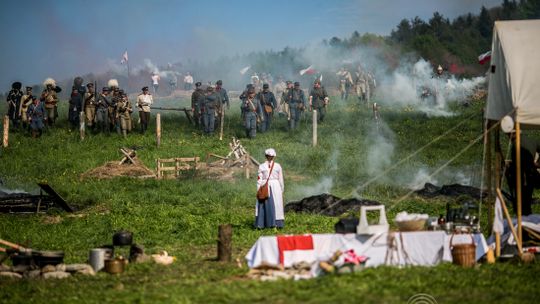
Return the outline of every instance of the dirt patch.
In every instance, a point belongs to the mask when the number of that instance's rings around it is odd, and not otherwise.
[[[155,176],[155,172],[147,168],[143,163],[136,159],[134,164],[121,164],[117,161],[108,162],[102,166],[92,169],[82,174],[80,178],[95,178],[104,179],[124,176],[125,177],[151,177]]]
[[[44,216],[41,221],[42,223],[47,225],[50,224],[58,224],[62,222],[62,217],[60,216]]]
[[[216,165],[204,163],[197,164],[197,169],[196,176],[198,177],[215,180],[224,181],[234,181],[239,178],[245,179],[246,173],[246,168],[237,166],[229,167],[224,166],[220,165]],[[250,179],[254,179],[257,174],[258,167],[254,165],[248,165]]]

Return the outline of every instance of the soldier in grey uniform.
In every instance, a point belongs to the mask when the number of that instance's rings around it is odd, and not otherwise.
[[[263,85],[263,90],[257,94],[257,98],[260,102],[263,113],[263,117],[261,125],[261,132],[265,132],[270,130],[274,109],[278,108],[277,107],[277,102],[273,93],[269,89],[269,84],[265,83]]]
[[[221,86],[223,85],[222,80],[217,80],[216,85],[215,89],[216,93],[220,95],[220,98],[222,102],[219,112],[216,113],[216,118],[215,125],[217,129],[220,125],[221,123],[221,117],[226,113],[222,113],[222,109],[223,111],[226,104],[227,110],[230,108],[230,103],[228,95],[226,90]]]
[[[317,120],[319,123],[323,122],[326,114],[326,107],[329,101],[328,95],[325,89],[321,86],[321,82],[317,79],[314,83],[314,86],[310,93],[309,101],[310,105],[310,110],[318,110],[318,116]]]
[[[257,123],[262,116],[262,109],[261,104],[256,97],[255,88],[251,86],[246,92],[245,97],[242,101],[241,109],[243,114],[245,130],[246,130],[246,136],[251,139],[256,137],[256,131]]]
[[[305,96],[303,91],[300,87],[300,82],[294,82],[294,88],[289,90],[286,99],[288,103],[291,117],[289,123],[290,130],[294,130],[298,125],[300,121],[301,116],[304,111],[306,107],[306,103]]]
[[[112,102],[109,89],[108,87],[102,87],[102,93],[99,95],[96,107],[96,121],[97,131],[104,133],[106,132],[108,133],[110,132],[109,125],[109,107],[111,106]]]
[[[203,115],[204,133],[208,135],[213,135],[215,124],[215,119],[216,111],[221,111],[222,102],[219,93],[215,92],[214,87],[208,85],[206,95],[204,100],[203,107],[202,111]]]
[[[68,111],[68,121],[70,122],[70,126],[71,130],[76,130],[78,127],[80,121],[79,120],[79,116],[82,109],[83,100],[83,96],[80,92],[78,87],[77,86],[73,86],[71,95],[70,95]]]
[[[202,125],[202,114],[201,109],[205,99],[205,93],[202,88],[201,89],[202,83],[200,82],[196,82],[194,92],[192,93],[191,100],[191,107],[195,123],[197,128],[200,129]]]

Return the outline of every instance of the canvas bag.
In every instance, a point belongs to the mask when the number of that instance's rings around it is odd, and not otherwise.
[[[268,183],[274,166],[274,162],[272,162],[272,166],[271,166],[269,174],[267,180],[264,185],[261,186],[257,191],[257,198],[259,201],[263,201],[269,198],[269,194]]]

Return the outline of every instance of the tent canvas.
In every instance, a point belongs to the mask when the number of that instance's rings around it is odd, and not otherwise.
[[[487,118],[491,120],[499,120],[514,109],[516,110],[515,115],[516,120],[525,125],[540,125],[540,24],[540,20],[519,20],[515,21],[495,21],[492,44],[491,68],[489,72],[489,84],[486,111]]]

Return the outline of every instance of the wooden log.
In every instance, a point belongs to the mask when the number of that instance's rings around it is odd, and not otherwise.
[[[229,223],[224,225],[220,225],[218,229],[218,244],[217,249],[218,261],[227,262],[231,262],[232,248],[232,227]]]
[[[156,116],[156,133],[157,147],[160,147],[161,139],[161,122],[160,113],[157,113]]]
[[[3,121],[3,147],[6,148],[8,147],[9,129],[9,116],[7,115],[5,115]]]
[[[317,110],[313,110],[312,122],[313,126],[312,143],[313,147],[317,146]]]
[[[160,169],[161,165],[160,163],[160,159],[157,159],[156,162],[156,173],[157,179],[161,179],[162,177],[162,173]]]
[[[120,150],[122,154],[124,154],[127,159],[129,159],[132,164],[135,164],[135,162],[133,158],[136,154],[132,151],[133,152],[129,153],[125,150],[121,148]],[[122,164],[126,161],[123,160],[119,163]]]

